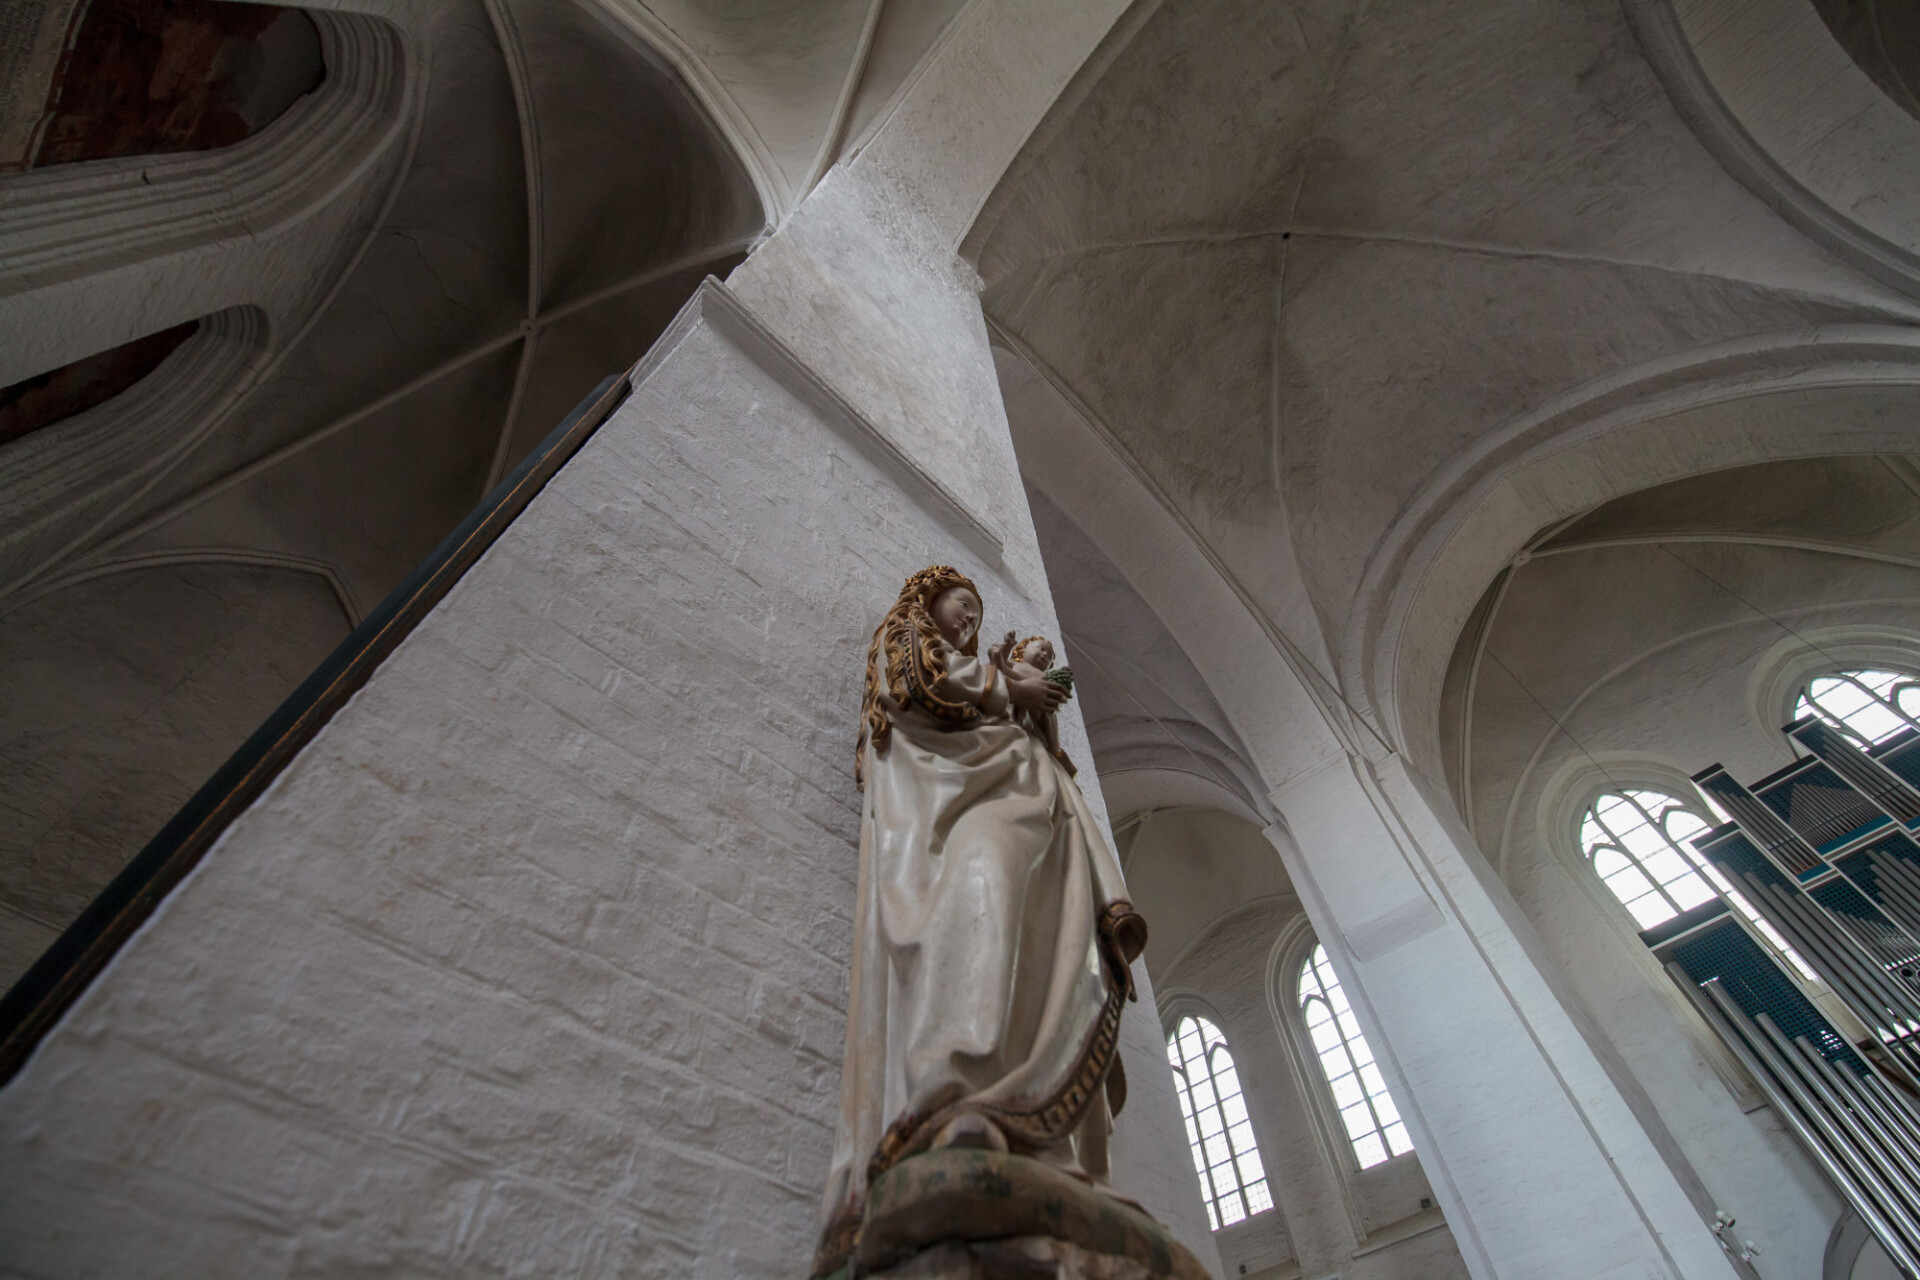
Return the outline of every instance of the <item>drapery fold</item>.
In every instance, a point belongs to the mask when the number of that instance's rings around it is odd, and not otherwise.
[[[1006,682],[991,665],[946,645],[938,696],[979,706],[982,715],[966,728],[884,693],[880,703],[892,726],[883,752],[867,744],[851,995],[838,1133],[825,1200],[821,1263],[851,1245],[870,1177],[927,1146],[946,1121],[971,1110],[993,1121],[1016,1151],[1072,1164],[1075,1132],[1095,1127],[1102,1153],[1108,1115],[1102,1087],[1115,1056],[1121,1004],[1132,993],[1128,966],[1113,928],[1131,915],[1119,866],[1078,786],[1034,734],[1011,718]]]

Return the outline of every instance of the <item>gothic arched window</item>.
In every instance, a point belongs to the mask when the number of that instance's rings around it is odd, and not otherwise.
[[[1298,983],[1298,1000],[1324,1075],[1360,1168],[1364,1169],[1414,1150],[1411,1140],[1322,945],[1316,945],[1310,957],[1302,963]]]
[[[1595,800],[1581,826],[1581,845],[1596,872],[1644,930],[1713,899],[1715,892],[1706,863],[1690,852],[1689,841],[1711,825],[1676,797],[1652,790],[1629,790],[1604,794]]]
[[[1600,795],[1589,808],[1581,828],[1581,848],[1598,875],[1644,930],[1711,900],[1717,891],[1769,945],[1809,980],[1819,981],[1805,963],[1712,864],[1693,848],[1691,841],[1709,828],[1711,822],[1676,796],[1650,789],[1625,789]]]
[[[1166,1046],[1192,1154],[1212,1229],[1218,1230],[1271,1208],[1273,1203],[1252,1131],[1233,1059],[1222,1032],[1206,1018],[1182,1016]]]
[[[1871,747],[1909,730],[1920,731],[1920,679],[1905,673],[1879,669],[1853,669],[1812,677],[1797,701],[1794,712],[1796,720],[1816,713],[1865,746]]]

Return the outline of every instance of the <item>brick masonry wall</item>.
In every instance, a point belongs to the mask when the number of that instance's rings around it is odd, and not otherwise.
[[[859,804],[850,773],[863,655],[870,630],[906,573],[934,559],[959,563],[983,583],[990,627],[1052,625],[1051,607],[1021,599],[806,405],[707,325],[698,325],[125,949],[0,1099],[0,1269],[15,1275],[791,1276],[804,1274],[837,1104]],[[1167,1130],[1166,1101],[1142,1062],[1133,1088],[1148,1129]],[[1129,1024],[1130,1056],[1157,1051],[1149,998]]]

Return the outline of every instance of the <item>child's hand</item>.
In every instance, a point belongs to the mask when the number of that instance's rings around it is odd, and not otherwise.
[[[1017,642],[1017,633],[1010,629],[999,644],[990,648],[989,655],[990,663],[1004,674],[1010,675],[1010,666],[1008,655]]]

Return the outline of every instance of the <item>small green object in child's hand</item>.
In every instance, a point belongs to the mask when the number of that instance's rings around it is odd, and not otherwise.
[[[1044,673],[1043,678],[1048,682],[1057,686],[1067,692],[1071,696],[1073,689],[1073,676],[1070,668],[1064,667],[1056,667]]]

